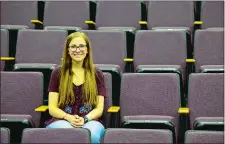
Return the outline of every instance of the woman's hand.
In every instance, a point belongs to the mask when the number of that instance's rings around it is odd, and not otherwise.
[[[67,114],[64,118],[66,120],[74,127],[75,127],[75,125],[77,122],[76,116]]]
[[[76,118],[74,125],[74,127],[79,128],[83,127],[84,123],[84,118],[82,117],[78,117],[80,116],[75,115],[75,120]]]
[[[71,125],[76,128],[80,128],[83,127],[84,123],[84,121],[83,117],[79,117],[78,115],[69,115],[69,114],[65,116],[65,119],[69,122],[70,122]]]

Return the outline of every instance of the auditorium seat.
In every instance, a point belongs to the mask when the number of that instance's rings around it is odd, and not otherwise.
[[[175,71],[179,71],[179,69],[182,74],[185,72],[186,54],[186,42],[185,33],[180,31],[162,31],[146,30],[148,31],[142,30],[144,31],[138,31],[136,34],[135,40],[134,57],[134,65],[135,71],[139,72],[140,71],[144,71],[144,68],[148,68],[149,67],[153,69],[155,65],[155,67],[159,70],[163,70],[163,68],[170,68]]]
[[[38,1],[20,1],[22,2],[16,1],[1,1],[1,29],[3,28],[9,31],[9,52],[11,57],[15,57],[16,47],[18,31],[20,30],[27,29],[37,29],[39,28],[38,25],[33,24],[32,22],[35,21],[36,23],[40,23],[39,18],[40,17],[38,7]],[[12,66],[10,66],[9,69],[10,72],[12,70]]]
[[[148,29],[168,28],[169,29],[175,28],[178,28],[186,30],[193,30],[194,22],[194,2],[192,1],[149,1],[148,4],[148,11],[147,15],[148,25],[147,23]]]
[[[139,21],[141,21],[141,2],[139,1],[128,1],[130,2],[122,1],[100,1],[97,3],[96,16],[96,28],[103,27],[125,27],[129,29],[130,28],[140,29],[140,26]]]
[[[40,114],[35,112],[35,108],[40,106],[41,104],[42,106],[43,96],[43,76],[41,73],[33,72],[1,72],[1,127],[6,127],[10,129],[11,136],[11,142],[20,142],[21,134],[21,133],[24,128],[31,127],[39,127],[40,125],[40,119],[41,115]]]
[[[45,29],[65,29],[69,31],[78,31],[81,29],[88,29],[88,24],[85,23],[85,21],[89,21],[90,19],[90,11],[89,13],[90,6],[89,1],[46,1],[45,4],[44,14],[44,18],[43,22]]]
[[[189,112],[190,120],[190,128],[193,129],[210,129],[214,130],[215,129],[219,130],[223,129],[224,113],[224,73],[192,73],[189,77],[189,81],[188,102],[188,106],[190,113]]]
[[[22,136],[22,144],[29,143],[65,143],[63,144],[70,143],[90,143],[90,132],[88,129],[78,128],[65,128],[67,129],[59,128],[50,129],[44,128],[30,128],[24,130]]]
[[[12,61],[13,59],[14,58],[10,58],[9,55],[9,34],[7,30],[3,29],[1,29],[1,67],[0,65],[1,71],[2,71],[6,70],[7,66],[7,62],[5,61]]]
[[[200,18],[202,22],[201,28],[203,29],[213,27],[224,27],[224,1],[202,1],[201,4]]]
[[[192,49],[194,26],[195,19],[194,16],[195,16],[194,11],[194,2],[192,1],[149,1],[147,7],[147,28],[149,29],[158,30],[162,30],[175,31],[173,30],[181,31],[185,32],[186,36],[187,46],[187,56],[188,58],[192,56]]]
[[[35,28],[33,24],[32,25],[31,20],[38,20],[38,2],[36,1],[28,1],[24,2],[14,1],[1,1],[1,27],[4,27],[10,29],[30,28],[32,29]]]
[[[215,71],[214,69],[215,72],[217,68],[220,68],[224,66],[224,29],[222,28],[213,28],[215,29],[210,29],[198,30],[195,32],[194,47],[194,51],[195,69],[196,67],[195,72],[200,72],[200,68],[202,72],[203,70],[210,67],[212,70],[212,65],[220,65],[219,67],[217,66],[214,67]]]
[[[122,127],[126,128],[157,129],[168,129],[172,131],[174,136],[174,141],[177,138],[179,129],[179,115],[178,110],[180,107],[180,85],[179,78],[178,74],[172,73],[124,73],[122,77],[121,87],[120,104],[120,111],[121,121]]]
[[[107,65],[111,64],[113,68],[114,67],[117,67],[113,65],[118,65],[122,71],[125,71],[125,64],[124,60],[126,57],[126,42],[125,44],[126,39],[125,34],[124,32],[114,31],[104,31],[86,30],[85,30],[80,31],[86,33],[91,43],[92,48],[93,60],[95,64],[107,64]]]
[[[135,37],[134,56],[134,66],[135,72],[144,73],[178,73],[180,76],[181,95],[183,95],[183,89],[185,77],[186,61],[187,56],[186,37],[185,32],[179,31],[171,31],[163,30],[159,31],[149,30],[142,30],[137,32]],[[183,104],[183,99],[182,102]]]
[[[109,30],[122,31],[126,32],[126,36],[127,50],[127,57],[129,58],[133,58],[133,49],[135,34],[136,30],[144,29],[144,27],[142,27],[143,16],[146,12],[144,11],[142,7],[145,4],[141,1],[99,1],[97,5],[96,14],[96,21],[95,28],[102,31]]]
[[[209,143],[214,144],[224,144],[224,131],[202,131],[190,130],[186,132],[185,137],[185,144],[207,144],[205,143],[211,144]]]
[[[1,143],[4,144],[2,143],[6,144],[9,144],[10,142],[10,130],[7,128],[1,127]]]
[[[18,34],[18,38],[16,56],[16,66],[14,67],[19,67],[21,63],[31,63],[50,64],[61,64],[61,60],[64,46],[67,35],[66,31],[62,30],[55,31],[51,30],[20,30]]]
[[[91,43],[92,49],[93,60],[97,67],[101,69],[101,70],[105,72],[109,72],[112,74],[113,86],[113,103],[114,105],[118,105],[120,83],[121,75],[122,72],[125,72],[125,68],[126,62],[123,61],[126,57],[126,37],[125,32],[117,31],[105,31],[85,30],[80,31],[83,32],[87,34]]]
[[[117,129],[106,129],[103,139],[103,143],[155,143],[153,144],[159,143],[163,143],[172,144],[173,142],[172,132],[168,130],[164,130],[142,129],[127,129],[119,128]]]
[[[47,90],[51,72],[57,65],[61,64],[61,59],[63,54],[63,50],[67,35],[67,32],[63,30],[20,30],[18,34],[18,38],[17,42],[16,53],[14,69],[14,71],[38,71],[43,72],[44,76],[44,100],[46,104],[48,100],[48,97]]]

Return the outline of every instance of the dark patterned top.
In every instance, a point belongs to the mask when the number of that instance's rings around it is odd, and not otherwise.
[[[78,86],[77,86],[73,84],[73,89],[75,96],[75,102],[73,105],[69,105],[64,108],[64,111],[69,114],[83,116],[87,115],[92,109],[93,111],[93,107],[82,102],[82,88],[83,84]],[[61,67],[57,67],[57,68],[53,70],[51,76],[49,85],[48,92],[59,92],[59,88],[60,78]],[[106,90],[104,82],[104,76],[102,72],[102,71],[97,68],[95,68],[96,74],[96,80],[98,95],[104,96],[105,99],[106,94]],[[46,126],[57,120],[62,120],[57,118],[52,117],[52,118],[48,120],[45,122],[45,126]],[[98,119],[97,120],[102,123],[103,119],[102,118],[104,117],[101,117]]]

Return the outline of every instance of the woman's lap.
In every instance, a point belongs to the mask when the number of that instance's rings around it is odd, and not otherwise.
[[[68,121],[62,120],[58,120],[52,123],[45,127],[48,128],[73,128],[73,127]]]
[[[94,120],[90,121],[85,124],[84,124],[83,128],[85,128],[89,130],[90,130],[91,134],[91,142],[94,143],[99,143],[99,142],[101,138],[104,134],[105,129],[103,125],[98,121],[97,121]],[[63,120],[60,120],[56,121],[52,123],[45,127],[48,128],[73,128],[73,126],[67,121]]]

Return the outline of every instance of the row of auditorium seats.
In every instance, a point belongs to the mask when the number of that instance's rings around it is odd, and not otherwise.
[[[26,27],[29,28],[35,28],[31,21],[36,24],[40,24],[53,29],[58,27],[72,29],[88,29],[88,25],[95,25],[96,29],[103,27],[132,27],[135,29],[141,29],[141,25],[146,25],[150,29],[160,27],[180,27],[186,29],[193,29],[194,24],[200,24],[202,28],[217,27],[223,27],[224,12],[224,6],[223,1],[201,1],[197,2],[191,1],[129,1],[97,1],[99,2],[89,1],[82,2],[74,1],[38,1],[23,2],[1,1],[1,25],[12,25],[5,27],[17,28],[15,27],[22,28]]]
[[[161,31],[153,30],[141,30],[136,32],[134,43],[134,50],[127,46],[125,32],[119,31],[106,31],[102,30],[98,31],[90,30],[80,30],[87,34],[91,41],[94,63],[102,70],[113,74],[113,97],[113,103],[118,106],[121,74],[125,72],[136,72],[140,73],[151,72],[163,73],[161,72],[178,73],[180,76],[181,87],[182,93],[187,91],[187,85],[189,73],[197,72],[216,71],[223,71],[224,59],[223,53],[224,53],[223,41],[224,37],[223,35],[224,29],[222,28],[211,28],[203,30],[197,30],[194,42],[194,59],[187,59],[187,41],[185,36],[185,32],[179,31],[169,31],[165,30]],[[40,71],[44,72],[45,88],[44,86],[45,95],[45,99],[47,102],[47,89],[51,71],[58,65],[60,65],[62,56],[63,48],[67,35],[67,31],[61,30],[19,30],[17,41],[15,49],[10,48],[10,38],[8,31],[4,29],[1,29],[1,70],[28,71]],[[10,57],[10,51],[15,51],[14,57]],[[134,54],[133,58],[127,57],[130,52]],[[6,61],[6,65],[4,69],[4,61]]]
[[[76,143],[90,143],[90,132],[86,129],[78,129],[80,128],[72,129],[46,129],[38,128],[34,129],[30,128],[23,131],[22,138],[22,143],[71,143],[69,144]],[[153,130],[147,129],[149,130],[137,129],[116,129],[110,128],[112,129],[106,129],[105,133],[100,143],[152,143],[156,144],[157,143],[172,144],[172,135],[171,131],[167,130]],[[202,131],[190,130],[185,133],[185,139],[184,144],[204,144],[208,143],[223,144],[224,142],[223,138],[224,134],[223,132],[207,131]],[[1,143],[10,143],[10,130],[6,128],[1,128]]]
[[[94,63],[99,64],[109,64],[118,65],[123,73],[125,70],[125,62],[133,61],[135,70],[136,71],[141,69],[140,65],[176,65],[180,67],[182,72],[184,72],[188,49],[187,47],[185,33],[180,31],[169,31],[165,30],[161,31],[151,30],[145,30],[137,31],[135,35],[134,46],[134,50],[126,46],[126,36],[124,32],[118,31],[104,31],[82,30],[80,31],[86,33],[90,40],[92,45]],[[15,58],[16,64],[23,63],[43,63],[60,64],[62,56],[63,48],[67,35],[66,31],[60,30],[20,30],[18,34]],[[223,65],[223,53],[224,49],[223,45],[224,35],[223,37],[224,29],[222,28],[213,28],[215,29],[197,30],[194,42],[194,56],[196,67],[195,71],[198,73],[203,65]],[[9,57],[10,51],[14,51],[10,49],[9,31],[1,29],[1,57]],[[134,53],[134,60],[130,58],[127,60],[128,53]]]
[[[105,101],[105,110],[103,115],[105,128],[125,128],[148,129],[167,129],[171,131],[173,135],[173,141],[176,142],[182,138],[186,130],[214,130],[223,131],[223,114],[224,110],[223,106],[224,98],[224,73],[201,73],[191,74],[189,78],[189,83],[188,102],[187,107],[181,107],[181,100],[179,80],[179,75],[172,73],[124,73],[122,76],[121,87],[120,106],[113,106],[112,101],[112,75],[109,73],[104,73],[105,83],[107,91],[107,95]],[[24,128],[36,128],[43,127],[43,122],[49,118],[48,110],[48,106],[43,105],[43,74],[39,72],[1,72],[1,127],[8,127],[12,132],[14,140],[19,141]]]

